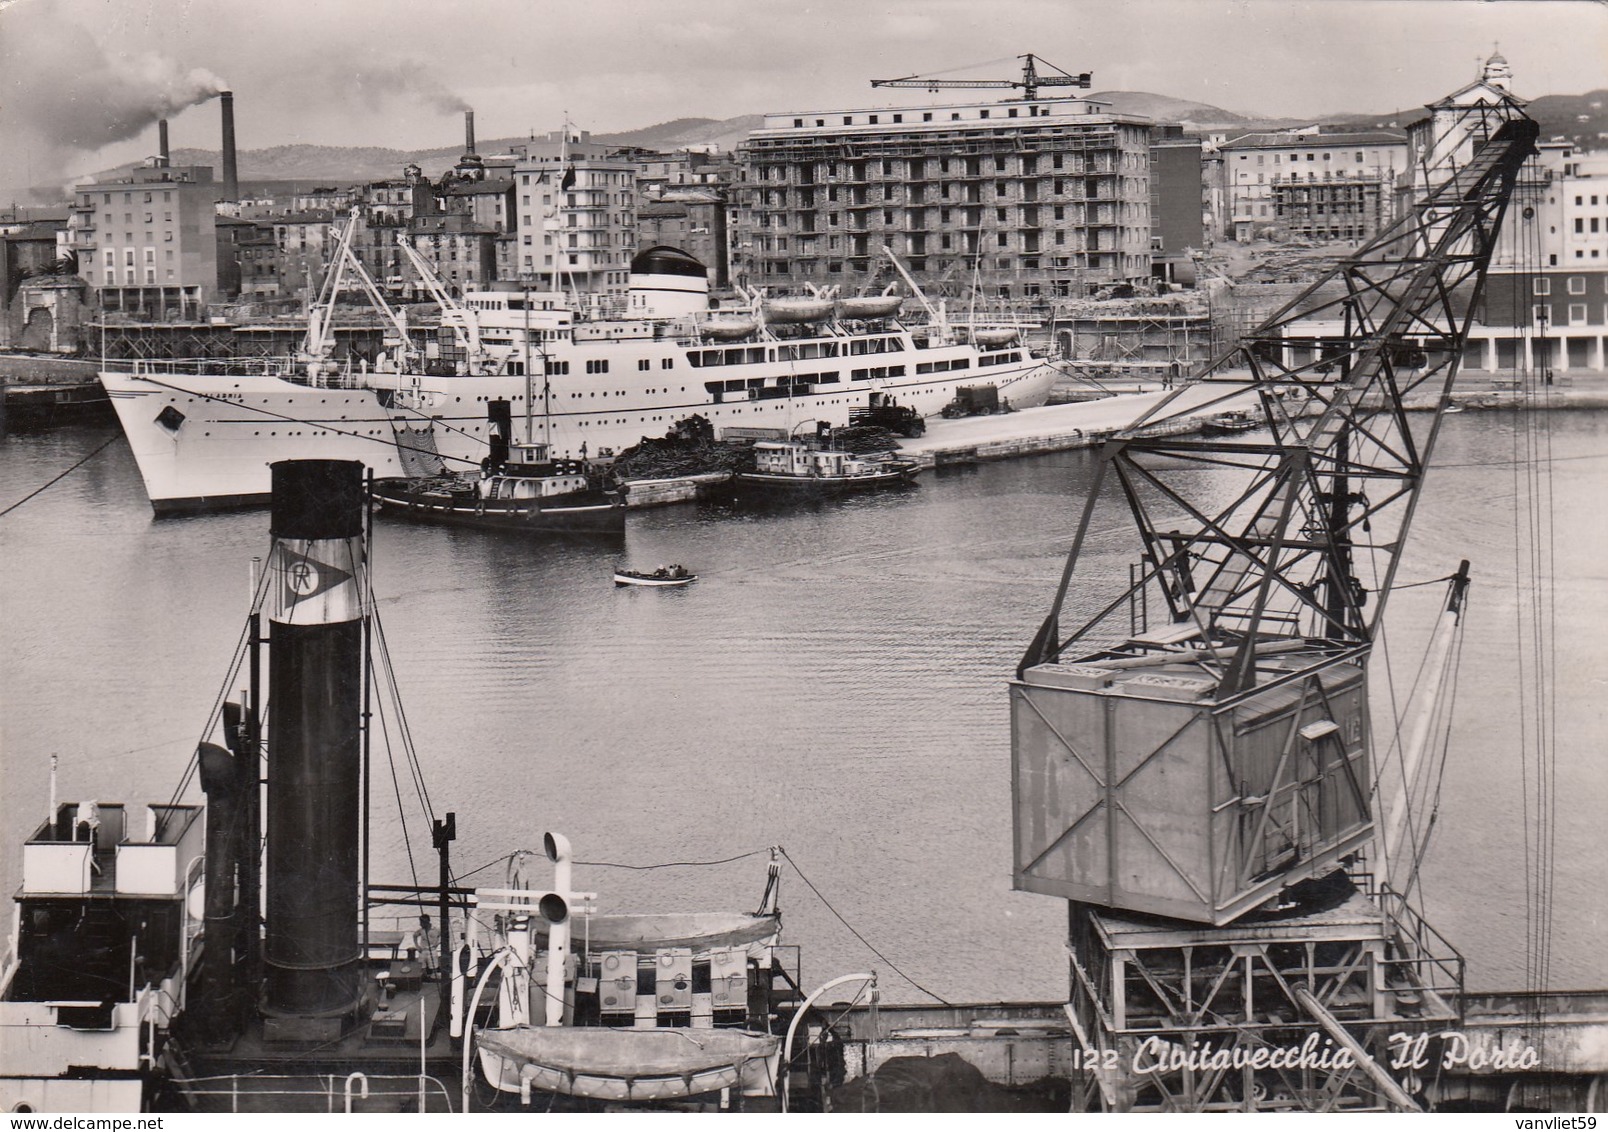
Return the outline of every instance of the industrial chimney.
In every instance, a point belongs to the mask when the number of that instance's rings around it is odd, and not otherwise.
[[[159,166],[163,168],[170,168],[170,156],[168,122],[164,117],[158,121],[159,133]]]
[[[223,199],[231,201],[239,200],[239,195],[234,118],[233,96],[231,91],[225,90],[220,92],[222,123],[222,155]]]
[[[267,767],[266,925],[263,998],[264,1033],[286,1041],[336,1041],[357,1018],[364,1000],[359,934],[360,712],[365,574],[363,465],[358,461],[304,460],[271,465],[273,553],[269,586],[271,720]]]
[[[465,124],[466,154],[473,155],[476,151],[474,120],[474,110],[465,110]]]

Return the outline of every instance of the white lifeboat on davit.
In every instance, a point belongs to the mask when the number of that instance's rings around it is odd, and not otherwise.
[[[775,323],[804,323],[824,320],[832,315],[835,303],[830,298],[801,297],[766,299],[763,308],[766,320]]]
[[[972,339],[977,346],[987,349],[999,348],[1013,344],[1019,337],[1019,331],[1014,328],[999,328],[977,329],[972,331]]]
[[[732,340],[745,337],[754,333],[758,325],[757,320],[750,318],[710,318],[701,322],[698,328],[700,333],[706,337],[721,340]]]
[[[837,301],[838,316],[841,318],[863,320],[889,317],[897,313],[903,302],[903,297],[898,295],[880,295],[843,298]]]

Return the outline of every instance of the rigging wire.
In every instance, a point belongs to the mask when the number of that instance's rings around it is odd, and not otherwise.
[[[269,566],[277,549],[278,539],[274,538],[271,542],[268,555],[260,572],[248,615],[242,626],[223,680],[206,717],[189,759],[169,802],[169,806],[177,805],[180,799],[188,790],[199,768],[199,747],[212,732],[217,723],[223,704],[238,674],[248,649],[252,615],[259,611],[267,593],[268,580],[272,573]]]
[[[784,847],[778,847],[782,857],[786,859],[804,883],[849,932],[893,971],[923,993],[945,1006],[953,1006],[954,1004],[926,987],[905,972],[873,945],[843,917],[796,863]]]
[[[83,466],[122,437],[123,433],[119,431],[72,465],[48,481],[0,511],[0,517],[7,515],[42,493]]]

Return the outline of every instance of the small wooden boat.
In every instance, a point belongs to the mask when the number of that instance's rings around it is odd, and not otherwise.
[[[1222,413],[1209,418],[1202,423],[1201,432],[1206,436],[1221,435],[1229,435],[1251,431],[1264,426],[1260,417],[1245,410],[1235,410]]]
[[[545,444],[514,445],[508,461],[489,466],[481,476],[449,475],[376,481],[372,495],[382,514],[412,520],[478,528],[548,534],[620,535],[624,532],[626,504],[623,492],[604,474],[577,460],[549,460]]]
[[[614,572],[614,581],[617,586],[631,585],[636,586],[685,586],[696,580],[697,575],[686,570],[684,566],[678,565],[660,566],[650,573],[617,568]]]
[[[896,457],[893,453],[861,454],[818,448],[799,440],[758,442],[753,445],[754,470],[737,473],[733,482],[739,492],[775,495],[829,495],[909,483],[924,467],[915,460]]]
[[[781,1043],[776,1035],[734,1029],[694,1028],[595,1028],[522,1026],[517,1028],[480,1030],[477,1041],[482,1070],[491,1085],[504,1092],[519,1093],[525,1081],[532,1090],[586,1098],[627,1102],[661,1101],[698,1096],[742,1085],[746,1075],[764,1076]]]

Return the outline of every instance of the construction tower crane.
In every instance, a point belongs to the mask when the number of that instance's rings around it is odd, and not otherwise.
[[[878,87],[920,88],[935,92],[944,89],[1022,89],[1024,101],[1037,99],[1040,87],[1072,87],[1089,89],[1092,79],[1091,73],[1070,74],[1030,53],[1017,57],[1024,61],[1021,79],[970,80],[966,79],[950,79],[913,75],[900,78],[872,80],[870,86]],[[1040,74],[1037,69],[1039,62],[1051,68],[1056,74]]]
[[[1424,1083],[1391,1062],[1391,1041],[1456,1023],[1463,963],[1405,901],[1414,863],[1386,859],[1404,851],[1403,792],[1390,804],[1370,736],[1368,664],[1505,213],[1539,130],[1515,103],[1466,110],[1470,155],[1393,224],[1105,444],[1053,602],[1011,683],[1014,888],[1067,899],[1072,995],[1066,1011],[1077,1038],[1073,1104],[1126,1110],[1301,1109],[1416,1110]],[[1256,428],[1233,438],[1185,439],[1201,419],[1225,414]],[[1345,1050],[1345,1059],[1290,1071],[1274,1054],[1304,1047]],[[1151,1069],[1156,1048],[1221,1054],[1221,1060]],[[1459,614],[1467,570],[1457,571],[1445,618]]]

